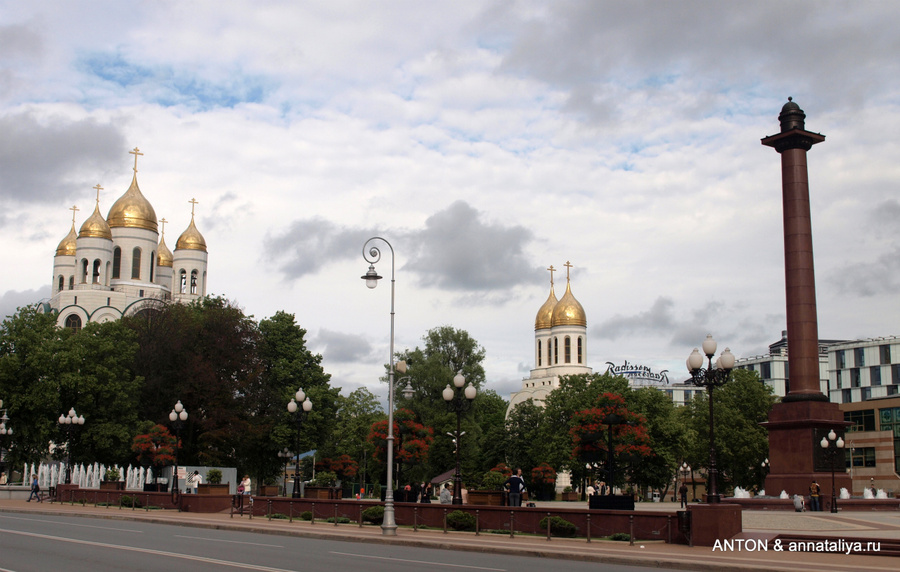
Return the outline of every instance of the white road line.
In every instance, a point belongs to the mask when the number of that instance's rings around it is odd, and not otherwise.
[[[263,572],[295,572],[295,571],[252,564],[229,561],[178,553],[168,552],[158,550],[103,543],[27,532],[0,529],[4,533],[70,543],[148,554],[211,564],[216,564],[230,567]]]
[[[113,530],[122,532],[139,533],[143,533],[145,531],[125,529],[113,527],[107,527],[70,523],[63,523],[59,521],[40,519],[8,516],[4,515],[0,515],[0,518],[4,518],[17,520],[21,520],[29,522],[36,522],[57,524],[68,527],[92,528],[106,530]],[[0,572],[4,572],[1,569]]]
[[[176,537],[180,538],[201,540],[205,541],[214,542],[226,542],[230,544],[244,544],[249,545],[266,547],[285,548],[284,546],[249,542],[235,541],[223,539],[215,539],[204,537],[197,537],[181,535],[173,535]]]
[[[491,571],[498,572],[507,572],[506,569],[491,568],[485,567],[465,565],[441,563],[439,562],[425,561],[387,557],[374,556],[366,554],[359,554],[331,551],[330,554],[363,558],[370,559],[376,559],[417,564],[422,564],[432,566],[437,566]]]

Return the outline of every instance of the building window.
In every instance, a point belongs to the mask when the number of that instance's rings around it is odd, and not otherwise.
[[[193,270],[191,273],[190,293],[193,295],[199,294],[198,293],[197,271]]]
[[[840,370],[846,368],[846,358],[844,350],[840,350],[836,352],[837,366]]]
[[[69,290],[73,290],[74,288],[75,281],[74,280],[74,275],[69,277]]]
[[[87,281],[88,272],[89,268],[89,264],[87,259],[83,259],[82,262],[82,272],[81,283],[86,283]]]
[[[875,413],[873,409],[867,409],[869,410],[850,411],[844,412],[844,420],[854,424],[846,428],[847,432],[864,431],[875,431]]]
[[[65,282],[64,278],[61,274],[58,279],[58,291],[62,291],[64,288]]]
[[[65,327],[71,329],[75,332],[78,332],[82,327],[82,322],[80,317],[75,314],[71,314],[66,318],[65,323]]]
[[[537,366],[540,367],[542,366],[542,344],[541,340],[537,340]]]
[[[850,380],[852,388],[856,388],[860,387],[860,372],[859,368],[850,368]]]
[[[861,389],[861,401],[865,401],[870,399],[871,397],[871,387],[864,387],[862,388]]]
[[[890,385],[888,386],[887,387],[887,396],[891,396],[898,395],[898,386],[896,385]]]
[[[870,367],[869,375],[870,373],[870,386],[880,386],[882,382],[881,371],[881,367],[879,366]]]
[[[865,357],[864,348],[857,348],[854,350],[855,358],[855,363],[856,367],[865,367]]]
[[[883,365],[891,364],[891,349],[890,345],[881,345],[879,349],[880,357],[880,363]]]
[[[155,251],[151,251],[150,264],[150,268],[149,281],[153,283],[154,277],[154,271],[156,263],[156,255]]]
[[[842,371],[837,369],[836,374],[836,388],[841,389],[843,384],[842,375]]]
[[[577,362],[582,365],[583,362],[583,338],[579,336],[577,340]]]
[[[553,341],[553,362],[554,364],[558,364],[558,338],[554,338]]]
[[[896,385],[900,384],[900,364],[893,364],[891,368],[891,380],[892,384]]]
[[[845,403],[851,403],[852,401],[852,390],[850,389],[843,389],[842,392],[842,402]]]
[[[760,378],[767,380],[772,379],[771,370],[771,362],[764,362],[760,364],[761,368]]]
[[[100,269],[101,261],[97,258],[93,263],[92,279],[92,283],[97,284],[101,281],[99,279],[100,275]]]
[[[114,247],[113,258],[112,279],[119,279],[121,271],[121,247]]]
[[[564,339],[564,363],[571,363],[571,339],[568,335]]]
[[[141,250],[138,246],[133,249],[132,264],[132,268],[131,279],[140,279],[141,254]]]
[[[552,339],[548,339],[547,352],[547,358],[548,366],[552,366]]]
[[[851,463],[853,467],[857,468],[862,467],[876,467],[875,454],[875,447],[858,447],[850,450]]]

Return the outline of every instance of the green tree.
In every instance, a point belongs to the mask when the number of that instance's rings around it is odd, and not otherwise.
[[[511,469],[520,468],[527,471],[545,461],[548,458],[546,444],[542,435],[547,430],[544,426],[547,418],[544,409],[536,404],[531,398],[514,407],[506,421],[506,460]]]
[[[337,402],[338,406],[330,447],[326,453],[331,455],[338,454],[346,454],[352,457],[358,463],[360,479],[365,482],[370,458],[375,448],[367,439],[372,424],[379,420],[384,419],[385,415],[375,395],[366,388],[362,387],[355,390],[345,397],[340,395]]]

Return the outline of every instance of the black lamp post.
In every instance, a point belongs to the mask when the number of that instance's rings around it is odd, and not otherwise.
[[[608,486],[608,495],[613,495],[615,486],[615,458],[613,446],[613,427],[619,425],[626,424],[629,422],[623,417],[616,413],[609,413],[603,417],[601,421],[607,428],[607,435],[608,439],[607,448],[607,476],[609,481]]]
[[[477,390],[471,382],[463,389],[465,385],[465,378],[460,372],[453,377],[453,387],[448,384],[442,392],[442,396],[448,406],[448,410],[456,413],[457,426],[454,439],[456,447],[456,465],[453,479],[454,487],[452,505],[462,505],[460,463],[460,442],[462,434],[461,429],[461,414],[469,409],[470,405],[476,396]]]
[[[299,469],[300,463],[299,454],[302,423],[307,418],[308,414],[312,409],[313,405],[302,389],[301,387],[296,393],[287,406],[287,410],[295,416],[296,430],[297,428],[295,449],[297,457],[296,459],[294,477],[294,488],[292,492],[292,498],[300,498],[300,481],[301,481]]]
[[[66,415],[60,415],[58,421],[66,437],[66,465],[65,484],[71,484],[71,467],[73,462],[71,452],[72,443],[77,437],[79,431],[84,424],[85,420],[84,416],[79,416],[73,407]]]
[[[278,457],[282,459],[283,467],[282,482],[283,480],[283,496],[286,497],[287,495],[287,467],[288,461],[295,455],[286,446],[284,449],[278,452]]]
[[[6,466],[5,458],[3,454],[3,450],[5,445],[8,453],[9,448],[6,444],[7,439],[11,439],[13,433],[13,429],[7,426],[9,419],[7,415],[7,410],[2,409],[3,401],[0,399],[0,411],[2,411],[2,417],[0,417],[0,472],[5,472]]]
[[[184,408],[179,399],[168,417],[174,428],[176,438],[176,442],[173,448],[174,452],[174,459],[172,493],[173,501],[177,502],[178,494],[178,452],[180,444],[180,434],[184,423],[188,417],[188,413]]]
[[[836,500],[837,500],[835,488],[835,462],[838,451],[843,452],[845,443],[842,437],[838,436],[834,430],[830,430],[827,437],[823,437],[820,444],[826,454],[830,456],[831,466],[832,493],[831,512],[836,514],[838,511]]]
[[[712,504],[719,503],[721,499],[717,488],[717,475],[714,434],[713,397],[713,391],[715,387],[721,386],[728,382],[735,362],[735,357],[727,347],[714,364],[712,359],[715,353],[717,345],[711,335],[707,335],[702,345],[703,352],[708,360],[708,368],[702,369],[703,357],[695,347],[687,360],[687,367],[692,376],[691,380],[694,385],[705,387],[708,395],[709,409],[709,465],[708,469],[709,487],[707,495],[707,503]]]

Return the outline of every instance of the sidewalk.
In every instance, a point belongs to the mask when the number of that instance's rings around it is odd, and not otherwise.
[[[544,537],[483,534],[478,536],[469,532],[448,532],[433,529],[414,531],[410,528],[399,528],[395,537],[384,537],[379,527],[317,522],[273,520],[239,515],[137,510],[2,500],[0,504],[0,513],[79,515],[121,520],[136,520],[173,525],[249,531],[270,534],[394,544],[457,550],[479,551],[616,564],[628,564],[689,570],[741,571],[758,570],[783,571],[896,571],[900,561],[893,557],[849,555],[842,553],[777,552],[771,542],[767,552],[738,547],[728,550],[665,544],[660,541],[638,541],[632,546],[625,542],[554,538],[548,542]],[[858,512],[842,514],[820,513],[771,513],[760,511],[743,511],[744,538],[771,536],[781,533],[827,536],[838,538],[900,539],[900,513]],[[638,510],[672,510],[674,505],[656,504]]]

